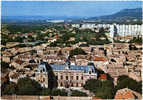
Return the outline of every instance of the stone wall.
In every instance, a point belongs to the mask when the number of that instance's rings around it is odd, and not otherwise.
[[[98,100],[96,99],[100,100],[98,99],[102,100],[100,98],[94,97],[75,97],[61,96],[54,96],[50,98],[50,96],[18,96],[14,95],[16,96],[3,96],[2,95],[1,100]]]

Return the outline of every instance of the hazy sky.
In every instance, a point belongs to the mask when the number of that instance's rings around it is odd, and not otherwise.
[[[82,2],[80,1],[14,1],[2,1],[2,16],[37,16],[35,15],[42,16],[78,16],[87,17],[96,16],[107,15],[115,13],[123,9],[139,8],[140,6],[140,9],[142,4],[141,1],[89,1],[91,2],[87,1]]]

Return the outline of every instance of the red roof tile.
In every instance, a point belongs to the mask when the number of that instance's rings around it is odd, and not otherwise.
[[[16,63],[21,65],[21,64],[25,62],[23,61],[18,59],[18,60],[15,61]]]
[[[134,99],[134,97],[133,92],[128,90],[124,91],[123,92],[123,88],[122,90],[118,90],[115,96],[115,99]]]
[[[106,74],[100,74],[99,80],[107,80],[107,78]]]
[[[108,60],[103,57],[99,57],[95,56],[94,59],[94,61],[106,61]]]

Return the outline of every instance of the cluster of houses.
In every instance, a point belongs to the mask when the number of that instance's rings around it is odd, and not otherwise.
[[[57,78],[58,86],[59,88],[64,87],[69,86],[73,88],[82,88],[82,87],[88,79],[93,78],[97,79],[99,75],[98,74],[96,69],[104,71],[105,75],[105,76],[104,78],[102,74],[100,78],[104,80],[105,79],[107,73],[108,74],[114,79],[114,83],[116,86],[118,77],[122,75],[127,75],[137,81],[141,81],[141,66],[142,62],[141,55],[142,54],[141,49],[135,50],[129,50],[129,44],[127,43],[110,43],[112,44],[98,45],[95,46],[91,45],[88,47],[79,47],[82,49],[88,54],[84,55],[75,55],[69,58],[70,52],[72,50],[78,47],[67,47],[63,48],[57,47],[49,47],[43,44],[38,46],[32,47],[16,47],[8,49],[2,51],[2,61],[9,63],[10,66],[15,68],[9,72],[9,77],[10,81],[17,82],[18,79],[27,76],[38,81],[43,87],[48,87],[48,84],[46,80],[48,80],[47,67],[44,67],[47,65],[42,64],[41,61],[46,62],[52,67],[54,73]],[[137,48],[141,48],[141,45],[136,45]],[[69,61],[69,65],[67,64],[67,60]],[[40,68],[42,68],[42,71],[40,71]],[[92,63],[92,65],[90,64],[88,63]]]
[[[133,44],[138,49],[134,50],[130,50],[130,43],[114,43],[112,40],[118,38],[121,40],[123,35],[123,40],[129,40],[135,36],[141,35],[141,31],[142,25],[120,25],[116,24],[112,25],[108,24],[97,24],[99,25],[91,24],[72,24],[72,26],[81,29],[90,29],[96,32],[99,32],[99,30],[102,26],[106,31],[108,38],[113,42],[109,44],[99,45],[86,45],[86,42],[80,42],[75,44],[70,47],[50,47],[49,44],[55,41],[61,37],[58,30],[54,29],[54,28],[42,30],[41,34],[48,34],[47,36],[45,35],[44,39],[48,38],[48,42],[37,46],[30,47],[20,47],[16,46],[24,43],[14,42],[10,42],[5,45],[1,46],[7,49],[1,51],[1,61],[8,63],[11,68],[6,73],[2,74],[2,82],[10,81],[17,83],[18,79],[26,77],[30,77],[30,78],[35,80],[40,83],[42,87],[49,88],[49,83],[50,71],[54,72],[53,73],[53,77],[58,88],[66,88],[77,89],[82,90],[85,83],[88,79],[97,79],[102,81],[107,80],[108,74],[113,79],[114,85],[117,85],[117,81],[119,76],[126,75],[138,82],[142,80],[141,74],[142,64],[142,44]],[[137,97],[140,98],[141,96],[133,91],[127,88],[118,90],[115,96],[115,99],[129,98],[134,99]],[[35,38],[38,36],[32,32],[33,33],[17,34],[12,34],[8,36],[13,39],[17,36],[27,38],[23,41],[26,43],[28,41],[28,37],[31,36]],[[80,48],[86,52],[85,56],[81,54],[70,56],[70,51],[75,49]],[[72,28],[68,29],[73,33],[76,34],[75,30]],[[75,41],[75,37],[70,37],[69,41]],[[91,36],[91,40],[95,40],[95,38]],[[99,71],[103,71],[105,73],[99,73]],[[115,37],[115,35],[119,36],[121,37]],[[100,38],[103,39],[105,38]]]

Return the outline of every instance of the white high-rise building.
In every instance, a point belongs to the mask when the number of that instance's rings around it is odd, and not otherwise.
[[[141,25],[128,25],[122,24],[124,25],[116,24],[96,24],[98,25],[94,24],[82,24],[80,27],[80,24],[73,24],[72,27],[76,27],[82,29],[87,29],[85,28],[91,29],[104,27],[102,28],[109,28],[110,34],[109,32],[110,37],[117,36],[136,36],[140,35],[141,36],[143,32],[143,26]]]

